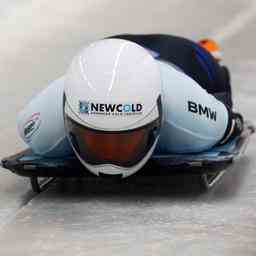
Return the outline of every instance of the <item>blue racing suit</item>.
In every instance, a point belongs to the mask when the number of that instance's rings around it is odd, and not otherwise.
[[[234,128],[234,123],[232,119],[232,106],[231,91],[229,81],[223,74],[223,69],[208,52],[194,42],[183,38],[166,35],[120,35],[111,38],[119,38],[132,41],[144,47],[151,53],[158,63],[162,81],[163,111],[163,123],[160,134],[160,138],[156,150],[159,153],[167,154],[170,153],[179,153],[200,152],[209,149],[215,145],[226,141],[230,136]],[[72,154],[72,150],[67,139],[64,126],[63,107],[63,96],[65,80],[65,75],[54,81],[43,91],[29,103],[19,115],[18,122],[18,126],[19,134],[35,153],[49,157],[64,156]],[[181,73],[184,78],[184,82],[177,83],[174,78],[176,75],[180,77]]]

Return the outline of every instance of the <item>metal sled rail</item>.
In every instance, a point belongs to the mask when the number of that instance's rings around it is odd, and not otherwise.
[[[255,127],[250,123],[246,121],[243,133],[237,138],[230,142],[222,146],[216,147],[207,152],[195,154],[181,154],[159,155],[154,155],[145,167],[135,175],[148,176],[161,176],[173,174],[198,174],[201,179],[201,184],[207,189],[213,186],[223,175],[226,169],[232,162],[243,154],[249,141],[249,136],[255,132]],[[32,187],[35,192],[41,192],[55,177],[79,177],[92,176],[79,161],[75,156],[73,156],[62,158],[47,158],[36,155],[29,149],[28,149],[4,159],[0,163],[2,167],[18,175],[30,178]],[[41,184],[38,180],[39,176],[41,179],[42,177],[46,178],[45,182]]]

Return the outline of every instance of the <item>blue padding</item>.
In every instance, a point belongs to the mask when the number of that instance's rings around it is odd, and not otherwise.
[[[195,49],[197,58],[200,63],[204,69],[207,73],[209,78],[213,81],[214,81],[215,74],[215,70],[212,64],[212,59],[209,58],[209,56],[205,50],[200,47],[196,45],[195,44],[194,49]]]

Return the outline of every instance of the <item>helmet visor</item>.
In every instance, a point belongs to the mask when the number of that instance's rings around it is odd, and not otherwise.
[[[81,125],[66,115],[65,120],[65,125],[71,142],[76,152],[86,163],[94,165],[107,164],[112,164],[124,167],[128,167],[136,165],[150,150],[159,134],[160,126],[160,119],[158,119],[145,126],[133,130],[113,132],[109,132],[91,129]]]

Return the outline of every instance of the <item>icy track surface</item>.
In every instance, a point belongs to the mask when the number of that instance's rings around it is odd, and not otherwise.
[[[0,169],[0,255],[7,256],[90,255],[195,255],[256,256],[256,136],[254,136],[243,159],[237,163],[218,186],[208,193],[200,192],[193,177],[172,177],[168,179],[141,179],[131,184],[123,183],[99,182],[94,179],[86,181],[57,181],[45,192],[36,197],[31,191],[27,180]],[[131,1],[85,0],[68,1],[30,0],[11,1],[1,0],[0,19],[1,40],[0,49],[0,76],[1,80],[0,93],[1,100],[0,117],[0,158],[16,152],[25,147],[18,137],[16,129],[16,115],[25,103],[51,81],[64,73],[72,57],[87,43],[105,36],[120,33],[171,33],[196,39],[208,36],[212,36],[221,42],[226,62],[231,68],[236,108],[244,113],[246,117],[256,123],[255,105],[256,87],[256,53],[255,48],[256,4],[254,0],[207,1],[195,0],[187,1],[183,0],[155,1],[147,0]]]

